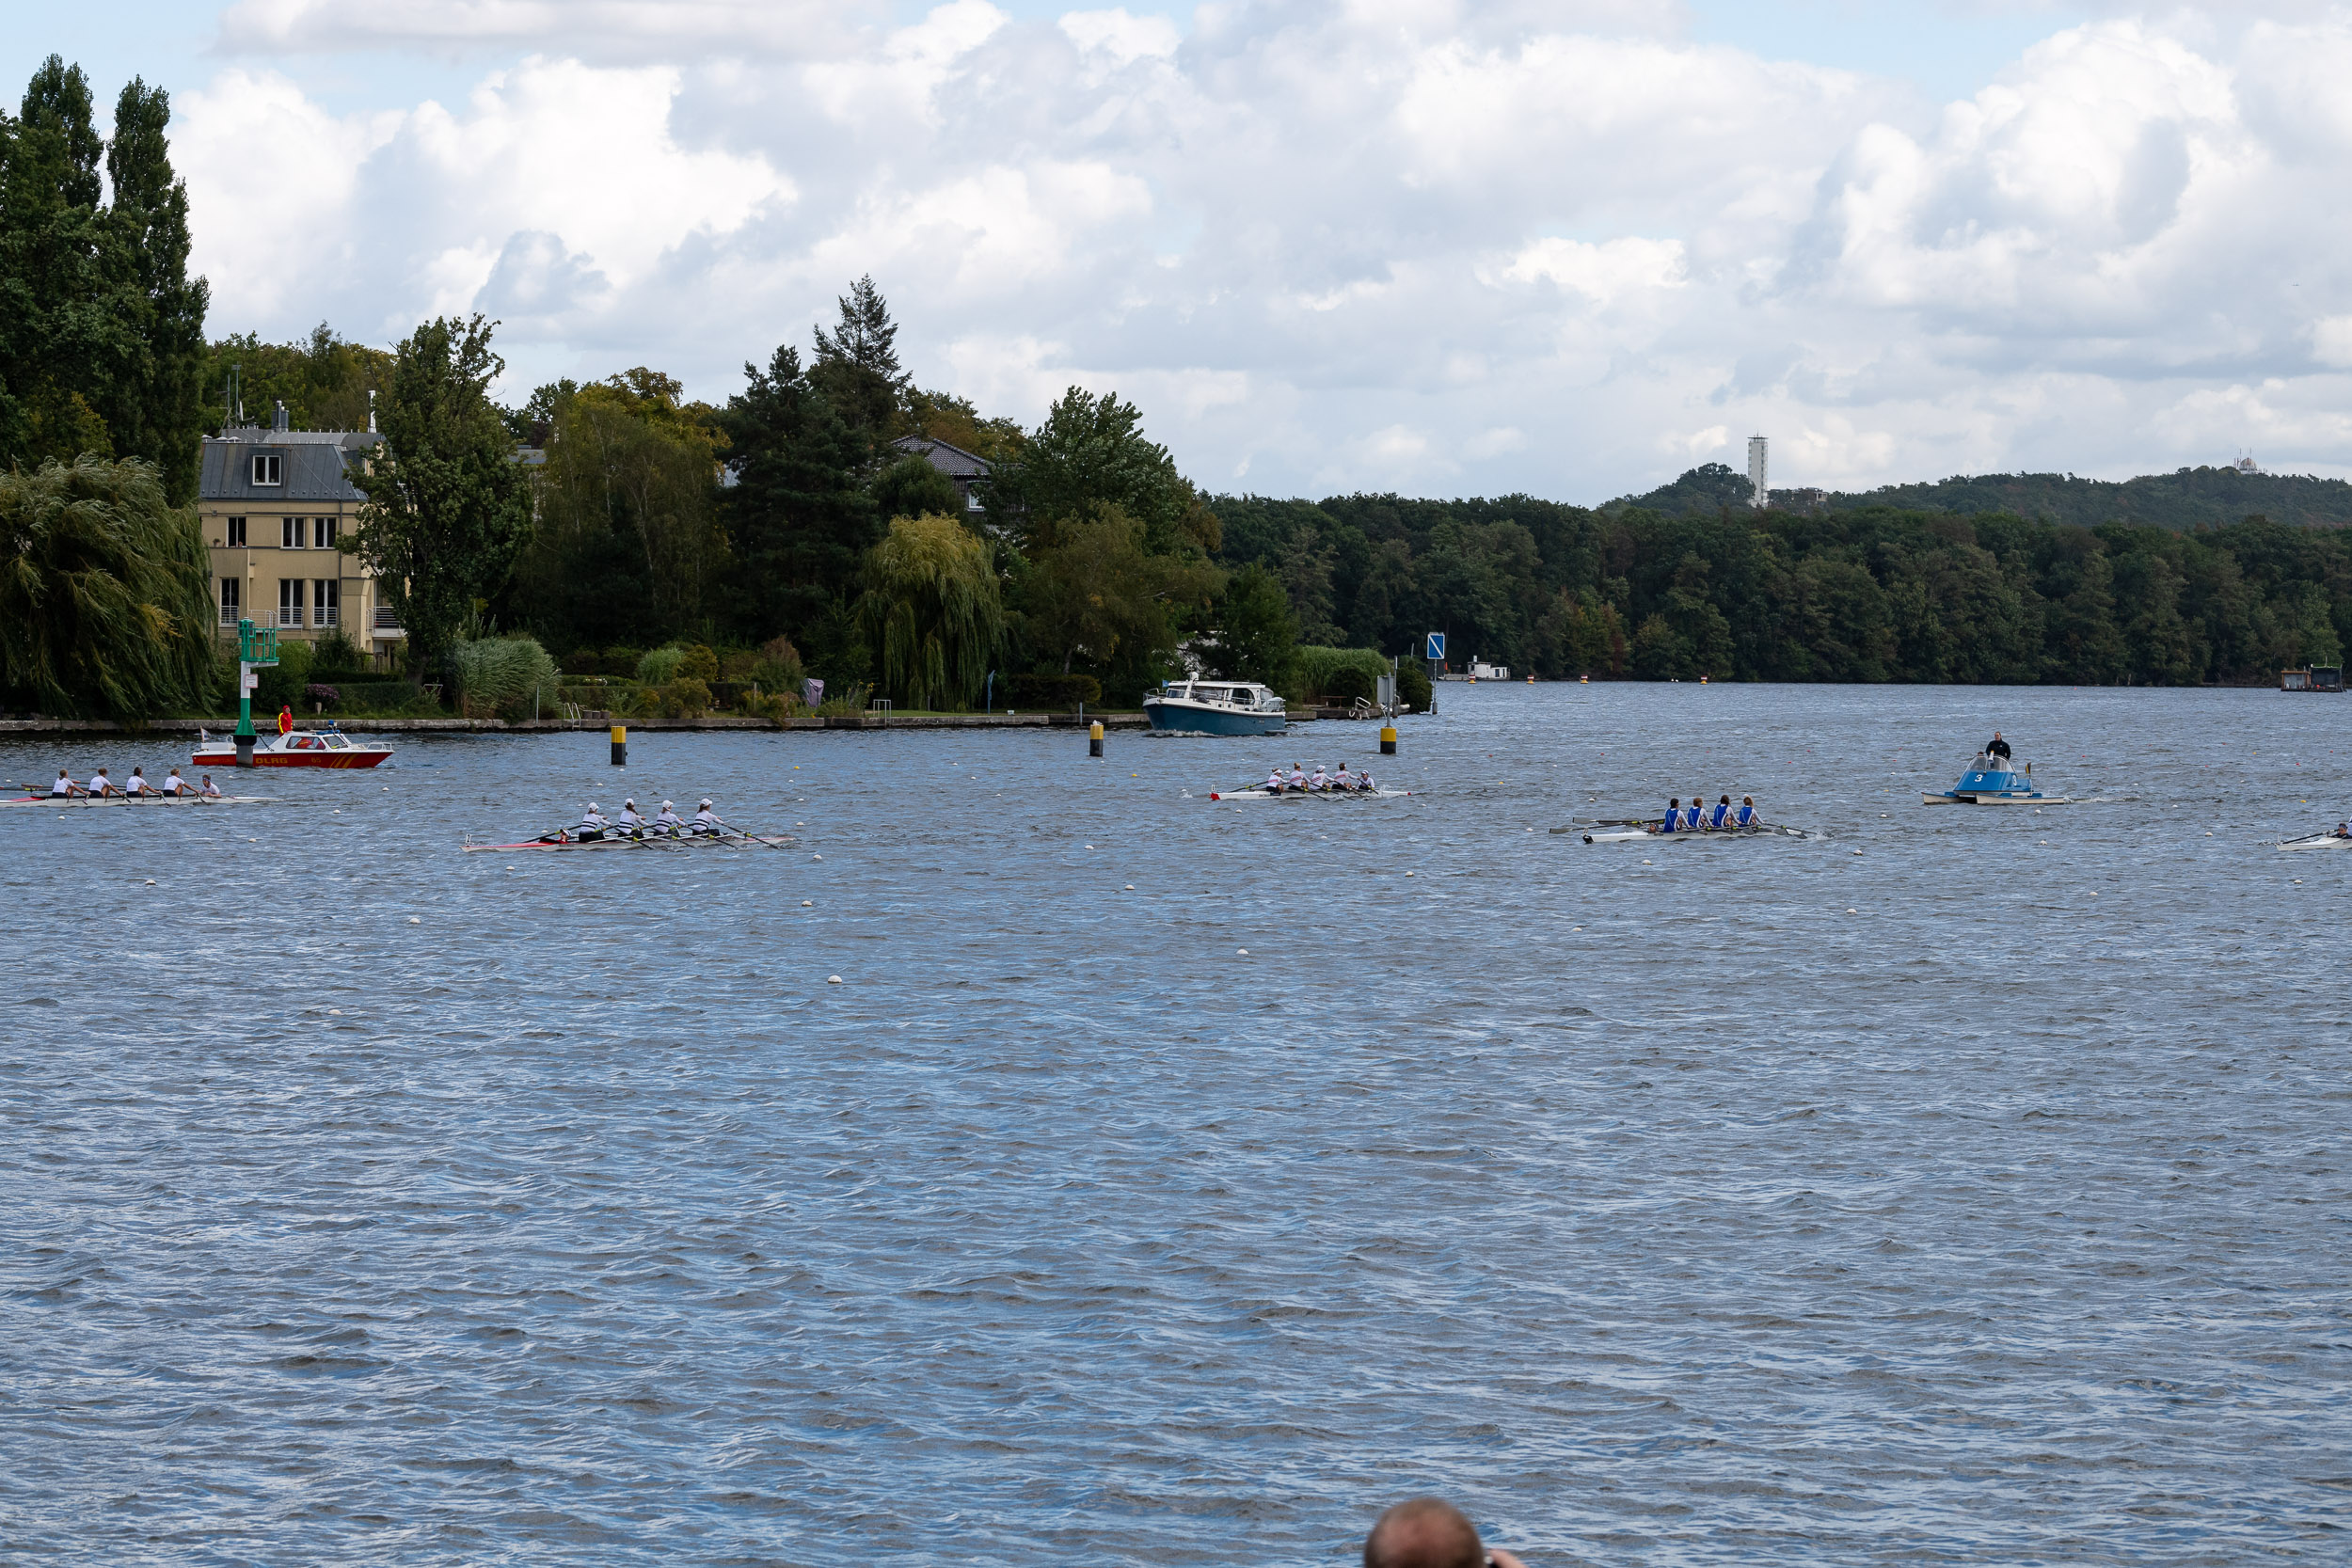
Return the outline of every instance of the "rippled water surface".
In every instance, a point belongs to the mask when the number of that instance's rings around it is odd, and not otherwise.
[[[0,1081],[0,1559],[99,1563],[1343,1562],[1385,1502],[1436,1489],[1534,1563],[2236,1563],[2352,1560],[2352,1196],[2342,911],[2352,855],[2267,848],[2352,811],[2352,702],[2270,692],[1451,687],[1384,770],[1412,800],[1214,808],[1203,797],[1276,761],[1367,758],[1369,728],[1324,722],[1277,743],[1113,737],[1104,764],[1065,734],[638,735],[623,775],[596,735],[408,740],[378,774],[263,777],[278,806],[219,811],[0,812],[12,988]],[[800,841],[776,852],[461,855],[462,837],[511,838],[620,795],[699,797]],[[1546,829],[1694,791],[1745,793],[1823,841],[1591,847]],[[2048,787],[2114,800],[2043,811],[1922,808],[1997,723]],[[161,741],[0,746],[7,778],[180,761]]]

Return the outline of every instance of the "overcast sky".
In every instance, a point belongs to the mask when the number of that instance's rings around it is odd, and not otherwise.
[[[1212,491],[1534,494],[1586,502],[1644,488],[1770,435],[1775,483],[1846,487],[2022,467],[2121,477],[2252,454],[2271,469],[2352,474],[2352,6],[2284,3],[2147,8],[2015,0],[1265,4],[1073,10],[1028,0],[150,0],[67,8],[0,0],[0,65],[16,84],[53,48],[87,68],[103,103],[134,73],[174,92],[174,155],[194,197],[197,264],[213,284],[212,331],[293,338],[318,322],[382,345],[435,311],[495,314],[515,399],[538,381],[653,365],[717,402],[781,341],[802,342],[860,272],[886,293],[916,378],[1030,423],[1068,384],[1129,395],[1189,475]]]

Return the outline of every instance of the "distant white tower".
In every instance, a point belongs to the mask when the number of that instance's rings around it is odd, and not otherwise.
[[[1751,506],[1760,509],[1767,505],[1769,489],[1768,471],[1768,438],[1760,435],[1750,436],[1747,444],[1748,461],[1748,476],[1753,491]]]

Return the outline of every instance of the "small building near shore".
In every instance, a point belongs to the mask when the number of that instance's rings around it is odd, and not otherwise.
[[[202,442],[198,508],[212,563],[217,634],[232,644],[240,618],[278,629],[280,640],[312,641],[338,627],[364,653],[386,662],[405,637],[394,612],[378,597],[373,575],[358,555],[346,551],[366,498],[352,482],[382,437],[374,432],[292,431],[281,405],[272,427],[231,426]]]
[[[982,492],[991,478],[991,465],[986,459],[943,440],[920,436],[898,437],[891,445],[903,454],[923,457],[954,483],[966,510],[974,513],[983,509]]]

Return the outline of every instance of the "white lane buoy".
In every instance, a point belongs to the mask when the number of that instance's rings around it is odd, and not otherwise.
[[[813,900],[802,900],[802,907],[805,908],[809,908],[813,907]]]
[[[1850,852],[1855,856],[1861,856],[1863,853],[1862,849],[1856,848]]]
[[[327,1010],[329,1016],[342,1016],[342,1009],[331,1008]]]
[[[821,854],[813,855],[813,860],[821,862]]]
[[[1405,875],[1408,878],[1413,877],[1415,873],[1408,870]]]
[[[1858,913],[1857,910],[1850,906],[1845,912],[1851,913]]]
[[[828,977],[828,983],[836,985],[844,983],[841,976],[835,974]]]
[[[1123,891],[1135,891],[1135,884],[1125,884]]]
[[[1246,948],[1237,948],[1237,956],[1248,956],[1248,950]]]
[[[421,925],[421,917],[408,917],[408,924],[415,925]]]
[[[1083,847],[1089,850],[1095,849],[1094,846],[1090,844],[1088,844]]]
[[[144,885],[151,887],[157,885],[156,879],[146,879]]]

